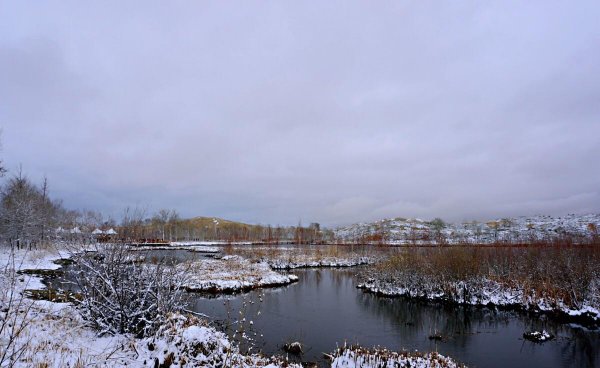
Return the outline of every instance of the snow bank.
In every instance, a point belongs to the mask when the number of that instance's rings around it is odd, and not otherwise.
[[[137,251],[160,250],[183,250],[192,252],[203,253],[217,253],[221,251],[221,248],[217,247],[204,246],[194,245],[182,245],[160,246],[155,246],[149,245],[151,246],[147,246],[131,247],[130,250],[133,251]]]
[[[453,360],[437,353],[429,353],[427,354],[403,352],[394,352],[384,349],[366,349],[358,347],[353,347],[349,348],[343,348],[334,353],[331,368],[389,368],[403,367],[424,368],[451,368],[463,366]]]
[[[421,299],[445,301],[461,304],[487,306],[494,306],[509,307],[531,311],[539,311],[557,314],[562,318],[579,321],[591,325],[600,324],[600,310],[588,304],[576,309],[569,308],[562,300],[556,300],[546,295],[536,295],[531,291],[515,286],[511,287],[485,278],[475,279],[468,281],[448,282],[443,285],[416,279],[407,283],[396,280],[371,278],[357,285],[357,287],[379,295],[388,296],[402,296]]]
[[[289,364],[283,358],[275,357],[266,357],[257,354],[245,355],[240,353],[238,348],[230,342],[225,334],[209,326],[203,321],[196,318],[179,315],[173,315],[154,337],[141,340],[137,345],[140,356],[137,360],[145,362],[155,366],[165,366],[178,367],[182,366],[207,367],[237,367],[241,368],[260,367],[266,367],[275,368],[280,367],[301,368],[301,364]]]
[[[225,366],[242,368],[259,367],[277,368],[282,367],[301,368],[301,365],[289,364],[281,357],[265,357],[257,354],[247,355],[240,353],[239,348],[230,342],[225,334],[209,326],[207,322],[196,318],[173,314],[152,338],[138,339],[128,335],[121,335],[98,337],[95,330],[90,329],[71,305],[48,302],[25,301],[21,304],[26,313],[18,312],[11,316],[11,320],[16,317],[15,326],[23,328],[11,350],[19,352],[18,357],[8,363],[16,368],[37,366],[56,368],[86,366],[111,367],[144,367],[161,366],[180,367],[184,366],[221,367]],[[8,341],[9,329],[5,329],[0,335],[0,341]]]
[[[176,242],[171,242],[169,243],[173,246],[215,246],[236,245],[251,245],[254,243],[250,242],[237,242],[215,241],[174,241]]]
[[[181,264],[177,266],[181,271],[186,273],[188,277],[185,287],[189,291],[232,292],[247,290],[260,287],[269,287],[289,284],[298,280],[297,275],[283,274],[273,271],[267,263],[263,262],[259,262],[255,263],[237,256],[226,256],[219,260],[201,260],[190,263]]]
[[[62,252],[56,249],[50,248],[51,249],[29,250],[24,249],[16,250],[4,249],[0,254],[0,270],[3,270],[5,274],[9,271],[16,271],[22,273],[17,277],[15,287],[18,292],[22,292],[26,289],[44,289],[45,285],[42,282],[42,276],[31,271],[52,271],[60,269],[61,265],[56,261],[68,257],[67,252]]]
[[[284,258],[267,259],[266,262],[274,269],[291,269],[300,268],[323,267],[349,267],[373,263],[373,259],[369,257],[350,257],[346,258],[342,257],[326,257],[318,259],[311,259],[311,257],[301,258],[303,257],[295,257],[294,259]]]
[[[4,269],[7,267],[13,268],[18,271],[25,270],[55,270],[60,268],[62,266],[54,262],[57,260],[67,256],[67,252],[61,252],[54,249],[28,250],[24,250],[24,249],[12,251],[9,249],[3,249],[0,253],[0,267]]]

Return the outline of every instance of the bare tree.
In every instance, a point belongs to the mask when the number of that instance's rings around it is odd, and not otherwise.
[[[144,222],[146,215],[147,209],[142,207],[137,206],[135,207],[126,207],[124,211],[122,220],[121,225],[121,231],[122,235],[126,238],[133,239],[133,240],[143,238],[145,233],[144,228]]]
[[[3,161],[0,158],[0,177],[4,176],[4,175],[7,171],[7,170],[4,165]],[[2,132],[0,129],[0,136]],[[0,143],[0,145],[0,150],[2,147]]]
[[[171,210],[168,215],[168,220],[167,220],[169,232],[169,240],[174,240],[173,237],[173,232],[176,240],[177,238],[177,230],[180,219],[178,212],[175,210]]]
[[[1,206],[2,216],[0,224],[1,231],[5,241],[18,248],[27,245],[31,246],[37,239],[40,239],[40,225],[43,221],[43,216],[39,208],[42,201],[43,197],[39,190],[19,170],[18,174],[10,179],[8,183],[2,190],[2,201]]]

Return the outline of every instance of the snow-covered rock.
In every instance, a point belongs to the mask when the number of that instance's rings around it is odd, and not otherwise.
[[[523,338],[534,342],[545,342],[550,340],[554,338],[554,335],[553,335],[549,333],[545,330],[541,331],[535,331],[527,332],[523,334]]]

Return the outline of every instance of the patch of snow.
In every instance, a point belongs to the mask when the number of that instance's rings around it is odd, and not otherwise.
[[[431,353],[427,354],[403,352],[395,352],[383,349],[366,349],[358,347],[342,348],[333,355],[332,368],[391,368],[402,367],[425,368],[453,368],[462,367],[458,363],[449,358],[437,353]]]
[[[545,330],[541,331],[537,331],[527,332],[523,334],[523,338],[534,342],[545,342],[550,340],[554,338],[554,335],[553,335],[549,333]]]
[[[305,258],[299,257],[293,260],[284,258],[267,259],[266,262],[274,269],[293,269],[300,268],[323,267],[349,267],[369,264],[374,262],[374,259],[369,257],[326,257],[316,260],[311,260],[310,257]]]
[[[189,277],[185,285],[188,290],[193,291],[232,292],[253,289],[251,288],[278,286],[289,284],[298,280],[296,275],[278,273],[272,270],[267,263],[263,262],[254,263],[238,256],[226,256],[219,260],[200,260],[189,263],[179,264],[177,267]]]

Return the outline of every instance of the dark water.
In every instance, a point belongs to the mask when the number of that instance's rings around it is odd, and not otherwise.
[[[299,360],[324,364],[322,352],[331,352],[346,341],[369,347],[380,346],[395,350],[438,351],[472,367],[600,367],[600,332],[556,323],[542,316],[534,316],[516,312],[498,311],[490,309],[429,304],[404,298],[386,298],[367,293],[355,288],[353,276],[357,268],[343,269],[306,269],[292,271],[301,278],[297,283],[284,287],[259,290],[233,296],[209,297],[192,293],[191,306],[193,310],[210,316],[217,325],[233,336],[235,330],[241,330],[252,339],[252,351],[261,351],[267,354],[284,354],[280,347],[287,342],[300,341],[304,346],[304,353]],[[197,258],[204,258],[205,254],[183,251],[153,251],[147,253],[148,259],[166,257],[175,262]],[[545,329],[557,336],[555,340],[540,344],[522,340],[524,331]],[[433,341],[428,337],[435,333],[442,335],[444,341]],[[56,279],[51,285],[60,287],[60,282]],[[244,349],[249,348],[243,339],[241,344]],[[237,322],[245,318],[245,322]]]
[[[306,346],[302,361],[323,361],[321,352],[330,352],[345,341],[366,346],[381,346],[396,350],[436,351],[451,356],[472,367],[587,367],[600,366],[600,333],[550,322],[543,318],[530,317],[516,312],[494,311],[488,308],[471,308],[433,305],[401,298],[383,298],[356,289],[352,277],[353,269],[310,269],[293,271],[301,278],[298,283],[282,288],[263,290],[224,299],[196,298],[194,305],[195,310],[227,323],[244,317],[247,334],[255,339],[256,348],[270,354],[282,353],[281,346],[286,342],[300,341]],[[524,331],[544,328],[558,336],[555,340],[541,344],[525,341],[521,338]],[[445,337],[441,342],[428,339],[435,331]],[[230,334],[240,326],[235,324],[228,329]]]

